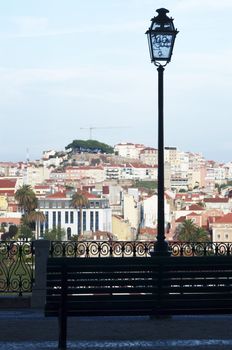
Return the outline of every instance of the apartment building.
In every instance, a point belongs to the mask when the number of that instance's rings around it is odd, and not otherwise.
[[[232,210],[232,199],[230,198],[214,197],[216,198],[205,198],[204,201],[206,209],[216,209],[221,210],[225,213],[224,214],[230,213]]]
[[[115,154],[116,154],[122,157],[135,159],[139,159],[140,154],[141,152],[145,147],[145,146],[141,144],[125,143],[122,143],[115,145],[114,150]]]
[[[158,167],[156,166],[151,166],[142,164],[134,163],[130,163],[122,166],[121,173],[121,179],[140,180],[157,180],[158,174]]]
[[[212,232],[212,241],[215,242],[231,242],[232,240],[232,213],[228,213],[222,217],[218,218],[211,224]]]
[[[89,178],[90,182],[100,182],[104,181],[104,168],[101,166],[69,166],[65,168],[66,178],[67,181],[76,180],[81,180],[84,178]]]
[[[117,180],[121,179],[122,167],[122,165],[104,165],[104,178],[107,180]]]
[[[83,233],[101,231],[112,233],[112,212],[107,199],[105,198],[99,198],[91,194],[86,193],[85,195],[88,199],[88,203],[86,207],[82,209],[82,220],[80,217],[81,213],[79,209],[74,209],[71,205],[71,193],[65,192],[58,192],[38,200],[38,209],[43,212],[46,218],[45,222],[41,224],[40,230],[41,234],[47,229],[49,230],[55,227],[59,227],[65,230],[66,234],[65,239],[70,239],[70,236],[80,234],[82,231]],[[82,227],[80,226],[82,221]]]
[[[178,152],[176,147],[165,147],[164,150],[164,161],[168,162],[172,164],[174,164],[175,163],[177,158],[177,154]]]
[[[33,162],[29,162],[31,163],[24,164],[23,169],[23,182],[33,187],[38,184],[40,184],[47,179],[49,179],[50,173],[52,170],[52,168],[44,166],[44,165],[39,163]]]
[[[158,163],[158,149],[153,148],[149,147],[145,147],[140,153],[139,159],[145,164],[153,166],[156,165],[157,167]]]

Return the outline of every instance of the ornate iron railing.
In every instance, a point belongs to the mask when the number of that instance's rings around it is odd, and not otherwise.
[[[115,257],[132,257],[130,256],[145,257],[150,256],[150,253],[153,249],[154,245],[154,241],[82,241],[78,242],[74,241],[53,241],[51,243],[50,256],[75,257],[106,257],[110,256]],[[209,256],[232,255],[232,243],[213,243],[209,242],[205,243],[200,242],[196,243],[186,242],[179,242],[169,241],[169,249],[172,256]]]
[[[34,279],[34,253],[33,242],[15,241],[0,241],[0,293],[16,293],[20,296],[24,293],[32,291],[32,286]]]

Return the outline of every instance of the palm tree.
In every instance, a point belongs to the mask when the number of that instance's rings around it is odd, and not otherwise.
[[[17,191],[16,190],[15,197],[16,201],[18,201],[19,206],[25,215],[27,215],[37,207],[37,199],[35,194],[33,190],[30,185],[23,184]]]
[[[209,235],[203,228],[199,227],[197,227],[196,232],[196,242],[209,242],[210,240]]]
[[[80,220],[78,224],[78,233],[82,234],[83,233],[82,220],[82,210],[84,206],[85,208],[88,202],[88,200],[87,198],[82,192],[78,191],[73,194],[71,202],[71,206],[75,208],[75,209],[79,209],[80,215]]]
[[[204,242],[209,241],[209,238],[207,232],[203,229],[195,224],[192,219],[187,219],[183,221],[182,225],[178,228],[177,235],[177,239],[184,242]]]
[[[35,222],[36,230],[36,239],[39,239],[40,235],[40,224],[46,221],[46,218],[43,212],[39,211],[32,210],[28,215],[28,222]]]

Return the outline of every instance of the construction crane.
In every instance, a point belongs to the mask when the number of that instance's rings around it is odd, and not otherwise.
[[[82,130],[84,129],[88,129],[89,131],[89,139],[92,140],[92,131],[95,129],[107,129],[122,128],[128,128],[127,126],[123,127],[125,126],[117,126],[113,127],[115,126],[109,127],[94,127],[90,126],[92,127],[83,127],[79,128]]]

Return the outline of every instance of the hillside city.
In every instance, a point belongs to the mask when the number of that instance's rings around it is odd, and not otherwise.
[[[24,162],[0,162],[0,211],[1,239],[9,238],[9,228],[13,226],[17,228],[11,236],[17,237],[16,232],[21,232],[21,237],[27,237],[22,219],[25,213],[16,193],[25,186],[33,191],[37,199],[36,212],[43,212],[44,220],[34,219],[33,233],[37,239],[45,237],[47,232],[60,228],[62,232],[61,239],[66,240],[74,239],[85,240],[155,240],[157,233],[157,192],[158,150],[141,144],[127,143],[116,144],[112,150],[108,147],[106,152],[99,149],[90,147],[84,142],[77,144],[73,141],[64,151],[49,150],[43,152],[41,159],[33,161],[28,159]],[[232,242],[232,162],[224,164],[205,159],[201,154],[182,151],[174,147],[165,147],[164,153],[165,169],[165,213],[166,239],[171,241],[176,240],[188,240],[220,242]],[[188,225],[193,226],[198,234],[195,238],[183,235],[188,231]],[[85,199],[79,205],[75,205],[72,199],[76,192]]]

